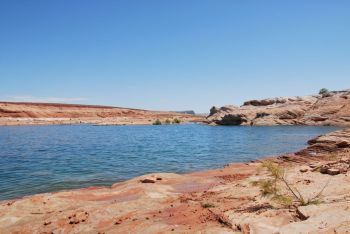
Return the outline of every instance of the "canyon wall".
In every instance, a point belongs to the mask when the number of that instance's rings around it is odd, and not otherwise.
[[[178,118],[181,122],[196,121],[202,119],[202,117],[200,117],[184,113],[157,111],[152,111],[136,109],[91,105],[62,104],[48,103],[27,103],[5,102],[0,102],[0,125],[15,125],[38,124],[71,124],[82,123],[102,125],[113,124],[151,124],[158,119],[164,123],[167,119],[171,121]]]

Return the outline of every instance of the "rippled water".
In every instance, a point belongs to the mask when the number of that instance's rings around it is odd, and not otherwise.
[[[317,135],[332,131],[334,127],[303,127],[299,126],[259,127],[247,127],[209,126],[193,124],[187,125],[133,126],[97,126],[83,125],[61,126],[28,126],[0,127],[0,199],[8,199],[31,194],[96,185],[109,185],[117,181],[125,180],[142,174],[154,172],[175,172],[180,173],[204,169],[220,167],[227,163],[245,161],[265,156],[295,151],[305,146],[307,140]]]

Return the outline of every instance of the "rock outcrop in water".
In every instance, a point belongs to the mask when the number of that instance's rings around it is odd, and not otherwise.
[[[345,90],[343,91],[334,91],[326,94],[300,97],[291,97],[275,98],[259,100],[254,100],[246,101],[241,107],[230,105],[219,108],[214,106],[210,110],[210,115],[207,117],[208,123],[222,125],[317,125],[350,126],[350,90]]]

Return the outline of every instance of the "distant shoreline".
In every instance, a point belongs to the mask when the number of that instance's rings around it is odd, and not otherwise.
[[[181,122],[200,122],[204,121],[205,117],[191,114],[168,111],[153,111],[137,109],[90,105],[65,104],[47,103],[0,102],[0,126],[7,125],[23,125],[76,124],[112,125],[127,125],[152,124],[158,120],[164,123],[177,119]]]

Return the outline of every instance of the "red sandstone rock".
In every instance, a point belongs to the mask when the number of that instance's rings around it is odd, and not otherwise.
[[[27,103],[5,102],[0,102],[0,125],[6,125],[49,124],[72,124],[87,123],[99,125],[114,125],[137,124],[151,124],[158,119],[164,123],[167,119],[171,120],[178,119],[182,122],[196,121],[200,122],[204,120],[204,117],[181,113],[171,112],[151,111],[136,109],[113,107],[107,106],[85,105],[66,104],[44,103]]]
[[[331,168],[327,169],[327,174],[332,175],[336,175],[340,174],[340,170],[335,168]]]

